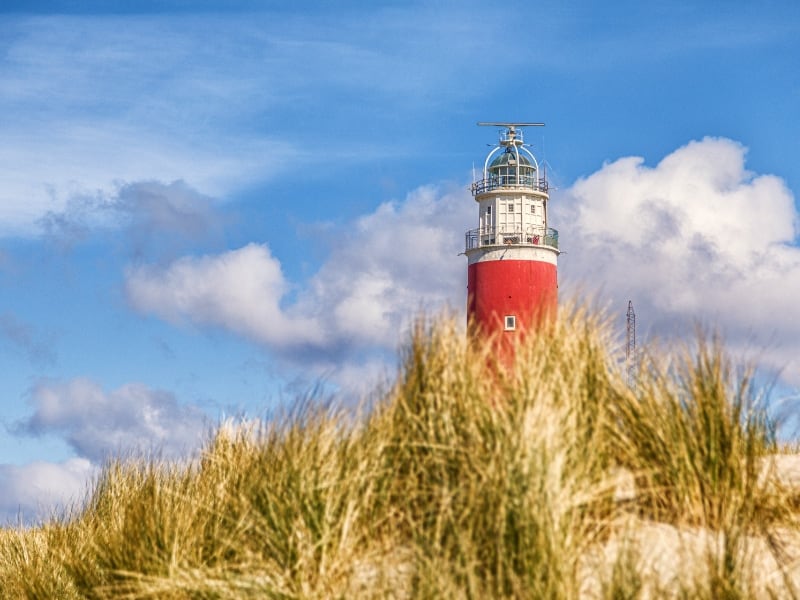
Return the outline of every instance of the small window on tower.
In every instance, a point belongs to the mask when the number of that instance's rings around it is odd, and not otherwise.
[[[508,206],[508,212],[514,212],[514,204],[512,203],[511,202]]]
[[[536,209],[535,205],[532,204],[531,207],[531,213],[534,214],[536,213]]]
[[[512,331],[516,329],[516,317],[513,315],[505,315],[505,324],[504,329],[507,331]]]
[[[487,215],[491,215],[491,206],[487,206],[487,207],[486,211]]]

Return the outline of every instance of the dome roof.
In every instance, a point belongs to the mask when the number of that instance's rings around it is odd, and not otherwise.
[[[516,153],[509,148],[504,152],[497,156],[492,162],[489,167],[491,169],[508,166],[516,167],[516,163],[517,157]],[[521,151],[519,154],[519,166],[532,166],[530,161]]]

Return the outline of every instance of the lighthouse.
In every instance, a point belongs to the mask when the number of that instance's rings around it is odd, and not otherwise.
[[[524,142],[522,128],[528,126],[542,126],[542,123],[478,123],[484,125],[500,127],[499,141],[486,156],[481,176],[472,184],[471,189],[478,208],[478,227],[467,231],[465,253],[468,260],[468,291],[467,320],[482,333],[499,336],[503,342],[511,342],[527,331],[535,330],[546,319],[554,317],[557,305],[557,282],[558,232],[548,225],[548,183],[535,156]]]

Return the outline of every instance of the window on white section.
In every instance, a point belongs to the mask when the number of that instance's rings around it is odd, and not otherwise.
[[[506,315],[504,318],[505,323],[504,324],[504,329],[507,331],[512,331],[516,329],[516,317],[513,315]]]
[[[534,214],[536,213],[536,209],[535,205],[531,205],[531,213]]]
[[[487,215],[491,215],[491,206],[487,206],[486,213]]]
[[[514,212],[514,204],[512,203],[511,202],[508,206],[508,212]]]

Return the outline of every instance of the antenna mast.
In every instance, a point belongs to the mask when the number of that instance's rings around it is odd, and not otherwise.
[[[634,383],[636,368],[636,320],[634,308],[631,300],[629,300],[626,316],[627,320],[627,334],[626,357],[627,383],[629,387],[633,387]]]

